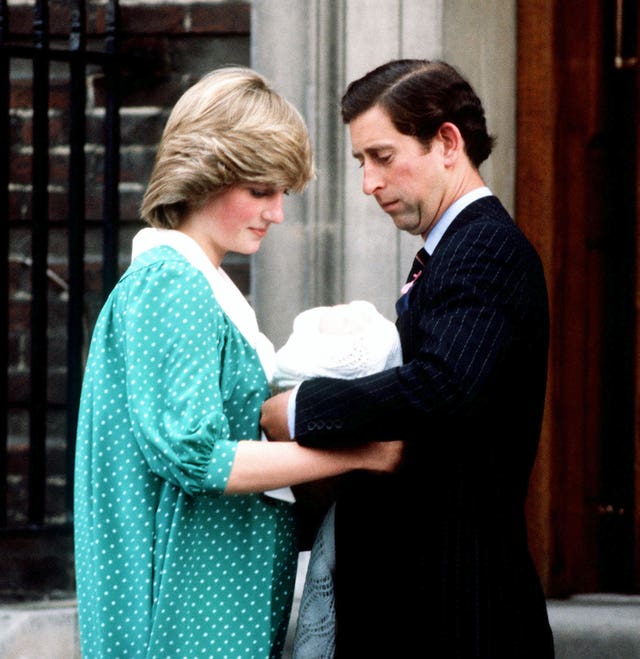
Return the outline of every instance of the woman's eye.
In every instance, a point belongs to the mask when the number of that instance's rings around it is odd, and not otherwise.
[[[289,189],[271,188],[249,188],[249,191],[252,196],[256,198],[261,198],[272,197],[280,193],[280,191],[285,195],[289,194]]]

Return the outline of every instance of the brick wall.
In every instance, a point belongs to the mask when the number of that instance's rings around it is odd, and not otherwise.
[[[181,93],[207,71],[225,64],[249,64],[250,2],[155,3],[147,1],[142,4],[121,6],[122,44],[121,174],[120,191],[120,271],[128,264],[131,235],[141,226],[137,210],[151,169],[156,145],[169,111]],[[6,216],[9,221],[9,295],[8,506],[8,526],[16,528],[25,524],[29,423],[26,405],[29,393],[30,324],[31,176],[32,102],[31,63],[24,59],[13,59],[11,68],[10,203]],[[49,234],[47,424],[47,486],[46,523],[53,524],[66,520],[64,492],[66,481],[65,453],[67,442],[66,413],[66,337],[67,298],[65,289],[68,271],[67,236],[68,231],[67,166],[69,124],[68,65],[58,62],[51,64],[49,109],[50,139]],[[102,219],[104,80],[99,68],[91,64],[87,70],[87,135],[85,299],[86,345],[102,301]],[[52,46],[67,48],[70,19],[69,1],[49,2]],[[103,51],[107,9],[102,1],[87,4],[88,49]],[[30,43],[33,17],[31,5],[10,5],[9,21],[13,42]],[[248,293],[249,267],[247,258],[231,256],[225,266],[242,290]],[[6,576],[0,583],[0,590],[7,589]]]

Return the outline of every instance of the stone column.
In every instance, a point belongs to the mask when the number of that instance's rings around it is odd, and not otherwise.
[[[344,87],[343,54],[343,3],[323,0],[255,0],[252,4],[252,66],[269,78],[277,89],[287,96],[301,111],[309,126],[318,176],[303,195],[294,195],[286,199],[285,224],[271,230],[260,251],[254,258],[252,273],[252,299],[261,328],[279,347],[288,337],[293,319],[298,312],[311,306],[336,303],[344,300],[343,179],[343,154],[344,131],[339,118],[339,100]]]
[[[443,5],[443,47],[442,58],[458,68],[471,83],[484,105],[489,132],[497,136],[497,144],[491,156],[481,167],[481,172],[490,187],[512,214],[515,210],[516,147],[515,143],[516,121],[517,29],[516,0],[483,0],[477,3],[466,0],[447,0]]]
[[[374,303],[380,312],[391,319],[395,320],[395,303],[417,250],[423,245],[421,239],[398,231],[389,217],[381,211],[374,199],[362,193],[362,174],[351,154],[351,148],[347,135],[344,150],[344,234],[345,268],[344,295],[346,300],[367,299]],[[346,82],[358,78],[382,63],[395,58],[421,58],[432,59],[442,56],[442,0],[352,0],[345,3],[344,23],[345,47],[344,69]]]

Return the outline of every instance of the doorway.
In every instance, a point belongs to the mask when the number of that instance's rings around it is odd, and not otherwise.
[[[532,481],[528,508],[532,549],[548,595],[560,596],[583,592],[638,592],[639,559],[638,536],[640,478],[637,444],[638,353],[636,264],[637,260],[638,136],[638,12],[636,0],[574,0],[531,3],[521,0],[518,5],[518,130],[517,221],[538,247],[545,265],[551,301],[552,326],[547,403],[540,455]]]

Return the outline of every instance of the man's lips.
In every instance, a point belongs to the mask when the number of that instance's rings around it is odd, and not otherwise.
[[[386,201],[378,200],[378,202],[380,206],[384,211],[389,212],[389,210],[393,210],[393,208],[399,204],[399,200],[397,199],[393,199],[395,200]]]
[[[265,236],[267,232],[267,228],[250,227],[250,229],[253,233],[259,237],[263,237]]]

